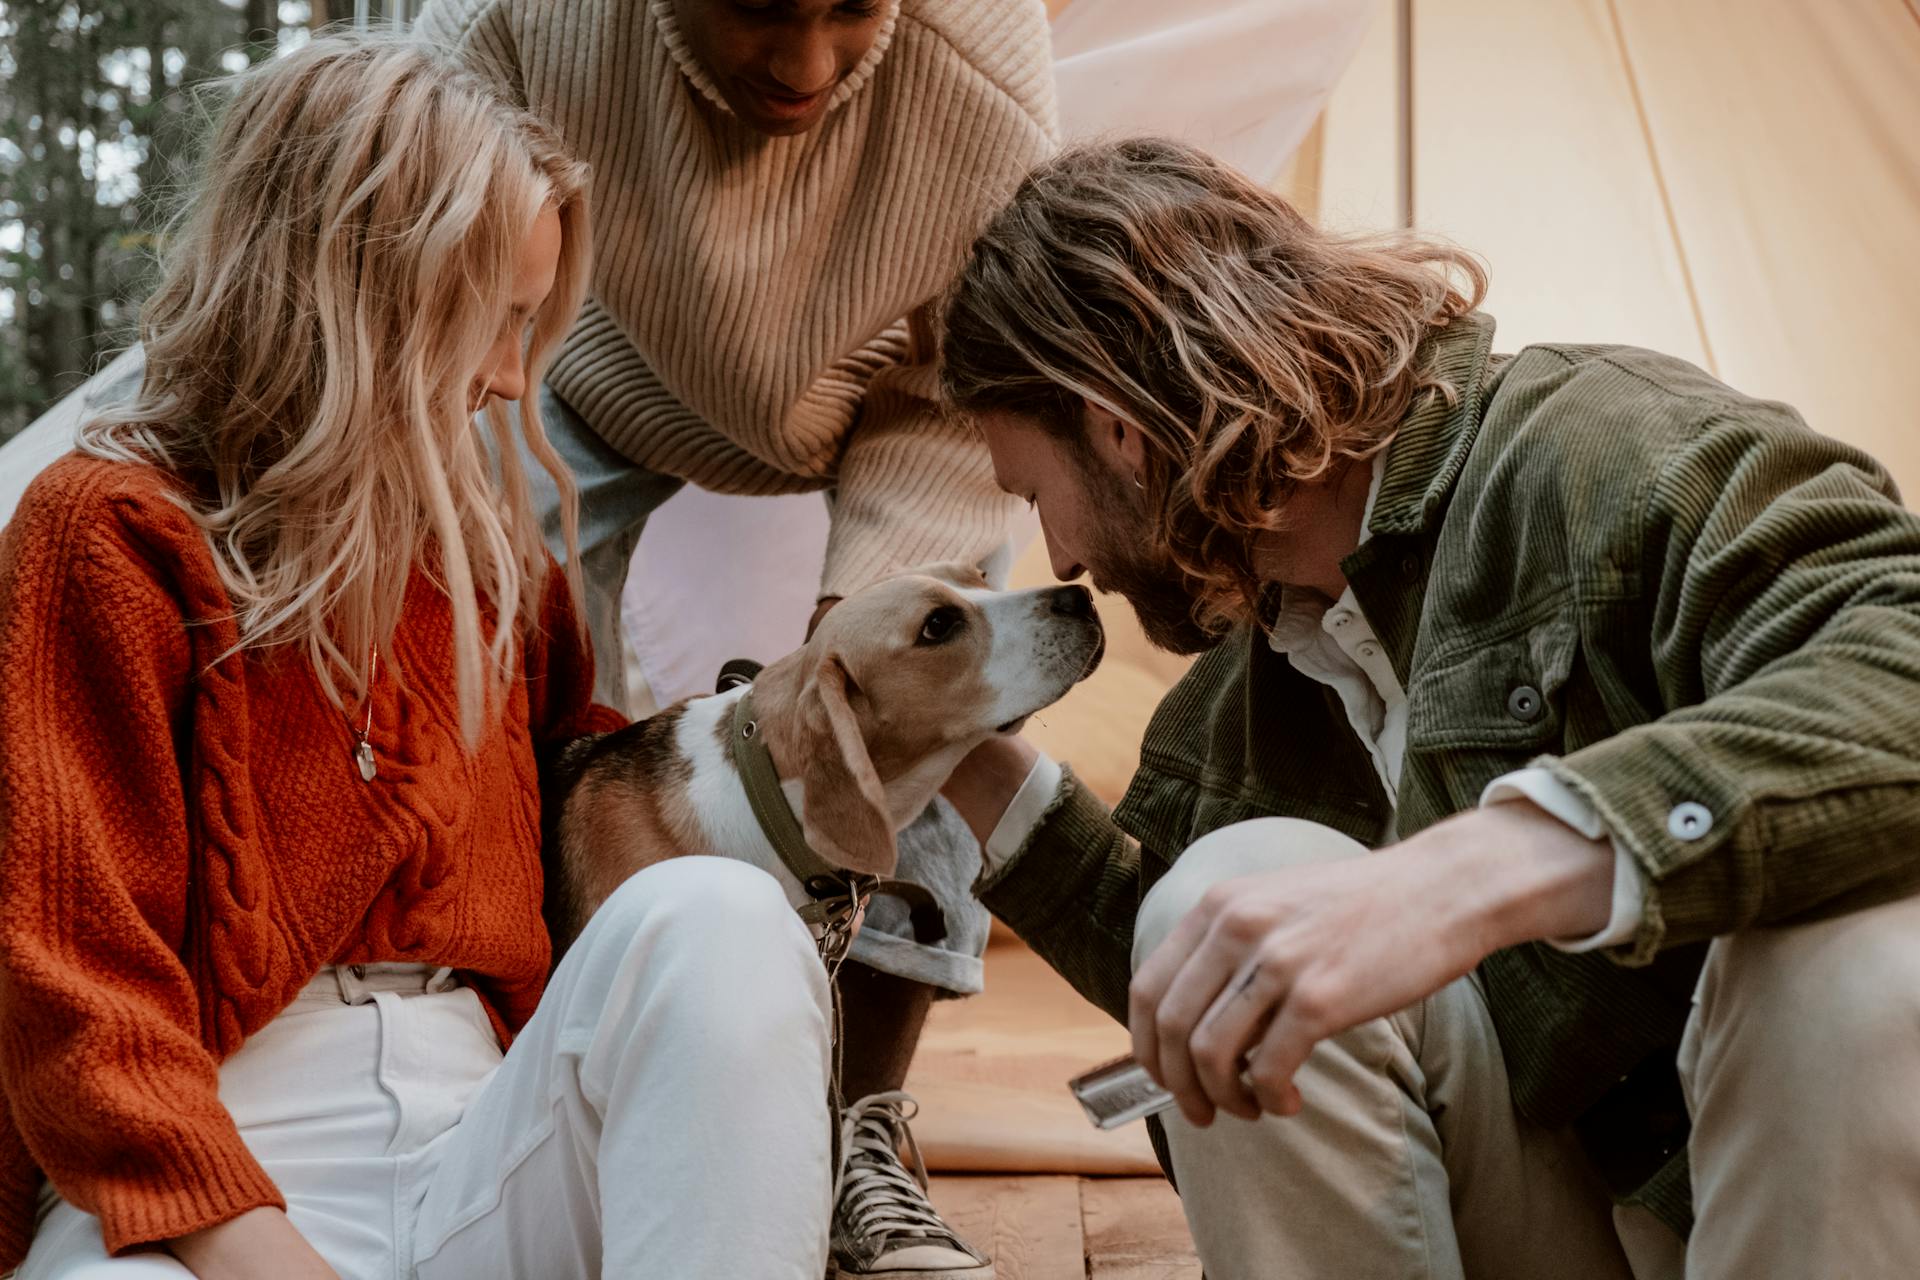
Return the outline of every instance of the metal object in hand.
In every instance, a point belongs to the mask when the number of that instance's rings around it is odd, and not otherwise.
[[[1174,1106],[1175,1098],[1154,1081],[1143,1066],[1130,1056],[1123,1056],[1094,1068],[1068,1082],[1068,1086],[1094,1125],[1103,1130],[1110,1130]]]

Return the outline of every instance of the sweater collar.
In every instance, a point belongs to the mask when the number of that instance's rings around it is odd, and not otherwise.
[[[674,13],[674,0],[648,0],[648,7],[661,39],[678,68],[698,93],[721,112],[729,116],[734,114],[705,66],[692,51]],[[883,0],[885,11],[875,43],[860,62],[835,88],[829,100],[827,112],[835,111],[859,92],[872,77],[891,43],[899,16],[901,0]]]

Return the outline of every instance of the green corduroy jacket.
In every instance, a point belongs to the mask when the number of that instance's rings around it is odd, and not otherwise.
[[[1890,478],[1870,457],[1810,430],[1790,407],[1743,397],[1684,361],[1619,346],[1539,346],[1491,357],[1492,320],[1477,314],[1433,333],[1422,358],[1460,393],[1453,407],[1434,397],[1411,412],[1390,446],[1366,541],[1342,566],[1409,696],[1407,750],[1396,808],[1402,837],[1474,805],[1491,778],[1540,763],[1592,802],[1651,881],[1638,937],[1609,953],[1568,954],[1534,943],[1491,954],[1480,966],[1519,1113],[1546,1126],[1574,1126],[1619,1201],[1644,1204],[1684,1235],[1691,1223],[1685,1117],[1673,1062],[1708,939],[1742,929],[1811,920],[1894,899],[1920,889],[1920,519],[1901,506]],[[1155,712],[1127,795],[1111,815],[1071,777],[1019,854],[979,887],[985,902],[1092,1002],[1124,1021],[1133,923],[1140,899],[1193,840],[1224,825],[1262,815],[1300,816],[1375,844],[1390,810],[1372,765],[1332,690],[1299,673],[1245,628],[1199,659]]]

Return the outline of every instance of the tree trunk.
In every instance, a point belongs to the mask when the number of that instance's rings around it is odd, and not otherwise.
[[[257,62],[271,55],[277,47],[279,31],[278,18],[278,0],[246,0],[244,11],[245,35],[250,60]]]

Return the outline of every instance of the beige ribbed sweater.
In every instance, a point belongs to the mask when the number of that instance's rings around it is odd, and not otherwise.
[[[731,115],[684,44],[669,0],[433,0],[418,25],[427,38],[495,72],[593,167],[594,294],[547,380],[616,450],[641,465],[721,492],[760,494],[837,489],[821,594],[838,596],[910,563],[980,559],[1003,539],[1010,508],[972,431],[936,412],[930,352],[909,341],[906,317],[948,285],[977,229],[1021,176],[1050,150],[1055,127],[1049,39],[1042,0],[897,0],[873,52],[836,92],[828,118],[806,134],[770,139]]]

